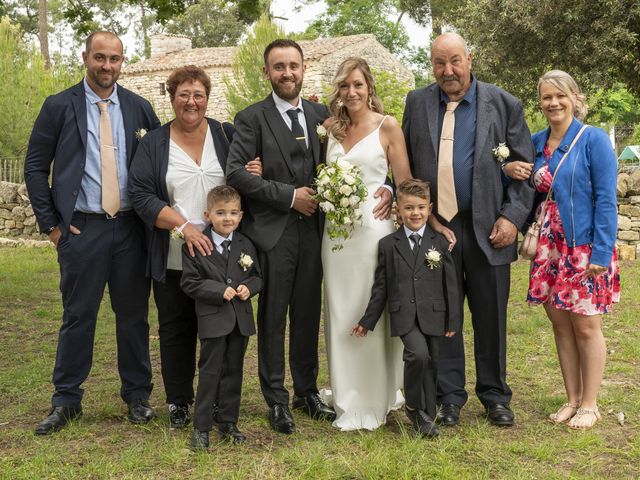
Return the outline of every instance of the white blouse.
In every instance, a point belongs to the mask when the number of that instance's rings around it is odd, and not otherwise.
[[[207,204],[207,194],[214,187],[225,184],[224,172],[219,162],[213,141],[211,131],[207,129],[200,166],[172,140],[170,141],[169,160],[166,178],[166,183],[171,205],[178,212],[197,228],[204,229],[206,225],[204,214]],[[176,270],[182,270],[182,254],[181,249],[184,242],[182,239],[175,239],[171,238],[169,246],[167,269]]]

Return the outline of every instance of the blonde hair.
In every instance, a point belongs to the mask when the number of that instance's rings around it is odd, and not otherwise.
[[[334,120],[329,128],[330,133],[339,141],[342,141],[346,135],[346,130],[352,123],[346,108],[340,99],[340,84],[345,81],[352,72],[357,69],[361,71],[365,79],[368,89],[369,97],[367,101],[370,109],[375,112],[382,114],[384,113],[383,105],[376,92],[375,81],[368,65],[364,59],[356,57],[349,57],[340,65],[332,82],[333,89],[328,98],[329,102],[329,109]]]
[[[574,115],[577,119],[582,120],[586,117],[588,110],[588,106],[586,102],[586,97],[580,90],[576,82],[571,75],[561,70],[551,70],[539,78],[537,88],[539,97],[540,95],[541,83],[547,83],[563,92],[570,99],[574,109]]]

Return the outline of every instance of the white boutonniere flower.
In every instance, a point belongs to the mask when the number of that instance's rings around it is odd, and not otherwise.
[[[247,271],[253,264],[254,263],[252,258],[248,254],[242,253],[241,254],[237,263],[242,267],[243,271]]]
[[[319,124],[316,126],[316,130],[317,136],[320,142],[323,143],[326,138],[327,134],[327,130],[326,129],[323,125]]]
[[[135,134],[137,140],[139,141],[147,134],[147,130],[143,128],[141,128],[137,130]]]
[[[493,154],[495,158],[498,162],[502,164],[503,163],[508,159],[510,155],[510,151],[505,142],[501,143],[499,143],[498,146],[493,149]]]
[[[425,255],[427,264],[430,269],[439,268],[442,264],[442,255],[434,246],[427,251]]]

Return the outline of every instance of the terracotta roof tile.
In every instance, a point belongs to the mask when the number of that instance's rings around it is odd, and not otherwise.
[[[154,56],[149,59],[127,65],[123,70],[123,74],[132,74],[144,72],[173,70],[175,68],[186,65],[193,64],[203,67],[227,66],[231,65],[234,51],[236,47],[214,47],[210,48],[198,48],[179,51],[164,55]],[[331,38],[321,38],[314,40],[304,40],[298,42],[304,51],[306,59],[315,60],[324,56],[349,47],[354,44],[375,38],[370,34],[355,35]]]

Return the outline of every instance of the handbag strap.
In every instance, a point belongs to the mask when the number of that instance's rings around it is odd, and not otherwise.
[[[582,127],[574,138],[569,148],[565,153],[559,162],[556,168],[546,197],[542,208],[539,214],[537,221],[538,224],[541,224],[543,218],[544,210],[546,206],[547,201],[549,200],[552,193],[552,186],[560,167],[571,151],[583,132],[587,129],[588,125],[583,125]]]

